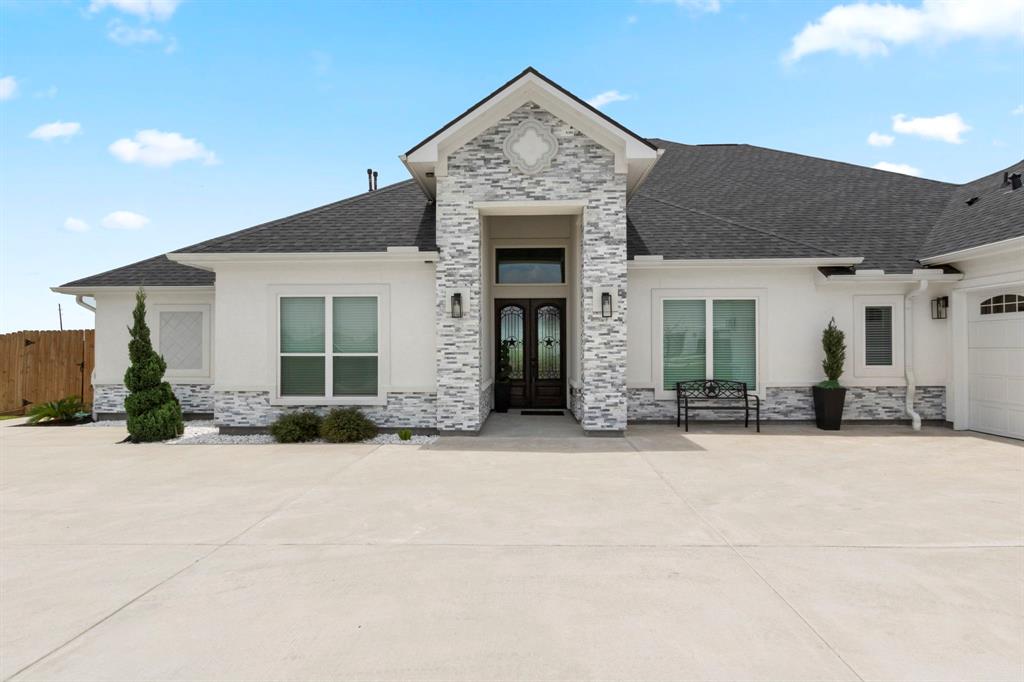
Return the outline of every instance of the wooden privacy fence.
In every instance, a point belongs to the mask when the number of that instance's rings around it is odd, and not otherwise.
[[[93,398],[91,379],[94,362],[94,330],[67,330],[63,331],[24,331],[0,335],[0,414],[21,414],[29,406],[70,396],[81,396],[85,405],[91,405]]]

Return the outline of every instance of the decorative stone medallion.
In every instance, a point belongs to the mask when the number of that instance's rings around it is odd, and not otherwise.
[[[505,155],[514,166],[523,173],[533,175],[546,169],[558,151],[558,141],[551,132],[549,128],[536,119],[530,118],[519,123],[506,138],[503,145]]]

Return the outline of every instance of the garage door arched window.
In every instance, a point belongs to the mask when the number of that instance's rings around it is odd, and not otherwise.
[[[1024,296],[1016,294],[1006,294],[995,296],[982,301],[980,305],[980,314],[983,315],[1024,312]]]

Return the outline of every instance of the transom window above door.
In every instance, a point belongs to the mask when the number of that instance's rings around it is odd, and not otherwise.
[[[565,248],[497,248],[496,253],[496,284],[565,284]]]

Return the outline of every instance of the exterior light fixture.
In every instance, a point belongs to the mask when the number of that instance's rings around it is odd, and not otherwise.
[[[932,319],[947,319],[948,315],[949,300],[947,296],[931,299],[931,315]]]
[[[462,318],[463,314],[463,308],[462,293],[454,293],[451,297],[451,318]]]
[[[602,292],[601,297],[601,313],[603,318],[610,318],[612,315],[612,297],[610,292]]]

